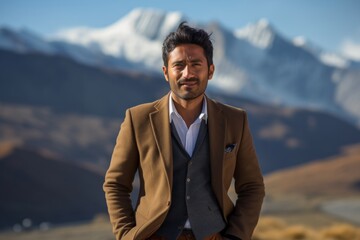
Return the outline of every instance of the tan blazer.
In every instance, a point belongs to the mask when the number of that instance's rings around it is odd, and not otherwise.
[[[128,109],[120,130],[113,153],[110,165],[105,177],[104,188],[111,222],[116,239],[145,239],[151,236],[161,225],[165,218],[171,204],[171,194],[173,175],[173,167],[170,124],[169,123],[169,94],[154,102],[141,105]],[[244,240],[250,240],[253,231],[257,223],[264,195],[264,186],[262,177],[249,128],[245,111],[216,102],[206,97],[208,108],[208,125],[209,137],[212,187],[227,223],[226,233],[236,236]],[[134,175],[139,169],[140,185],[139,198],[135,212],[132,207],[130,197]],[[234,206],[227,193],[233,178],[235,179],[235,189],[239,197]],[[236,144],[232,151],[224,148],[230,144]]]

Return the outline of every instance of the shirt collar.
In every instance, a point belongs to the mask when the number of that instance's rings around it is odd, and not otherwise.
[[[170,124],[175,116],[176,117],[182,119],[181,115],[178,113],[175,107],[172,97],[172,92],[169,97],[169,116]],[[198,119],[203,120],[205,120],[205,123],[207,123],[208,114],[207,111],[207,102],[205,96],[203,99],[202,109],[201,112],[198,117]]]

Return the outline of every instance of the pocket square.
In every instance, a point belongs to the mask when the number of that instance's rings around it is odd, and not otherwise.
[[[230,144],[226,145],[225,149],[225,153],[229,153],[232,152],[236,145],[237,144]]]

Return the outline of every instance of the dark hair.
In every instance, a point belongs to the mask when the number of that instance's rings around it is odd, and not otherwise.
[[[209,67],[213,62],[213,47],[212,43],[210,39],[211,34],[208,33],[202,29],[198,29],[190,27],[185,22],[181,22],[176,31],[169,34],[165,39],[163,43],[162,50],[162,56],[164,64],[167,68],[168,64],[168,59],[169,53],[173,51],[178,45],[183,44],[194,44],[198,45],[204,49],[205,56]]]

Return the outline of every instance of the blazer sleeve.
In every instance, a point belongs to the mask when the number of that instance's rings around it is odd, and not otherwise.
[[[132,184],[138,167],[139,157],[130,110],[127,110],[125,118],[121,126],[112,155],[110,165],[105,176],[105,182],[103,187],[105,194],[108,210],[116,239],[121,239],[136,225],[135,220],[135,216],[130,197],[130,193],[132,192]]]
[[[250,240],[259,217],[263,199],[265,195],[263,179],[252,138],[249,127],[246,112],[244,111],[243,117],[244,119],[242,129],[242,134],[239,149],[237,154],[236,165],[234,174],[235,184],[235,189],[237,196],[235,207],[233,211],[228,218],[228,224],[225,231],[225,235],[233,236],[242,240]]]

